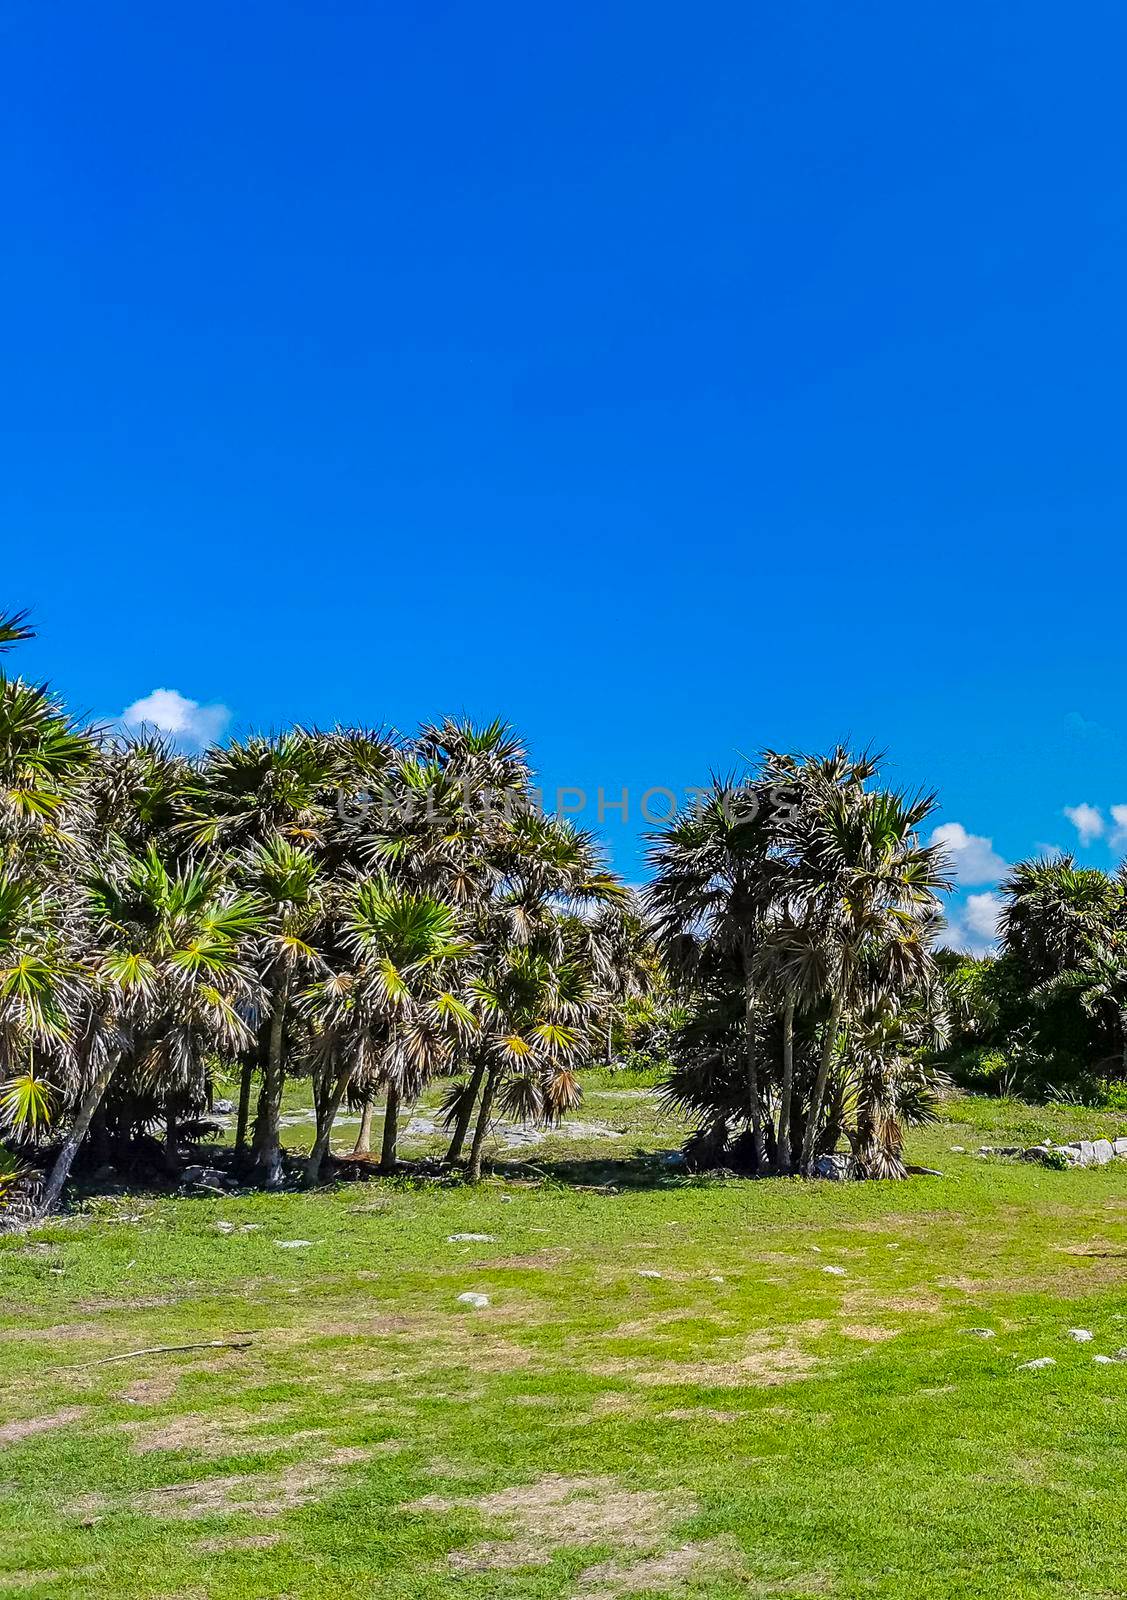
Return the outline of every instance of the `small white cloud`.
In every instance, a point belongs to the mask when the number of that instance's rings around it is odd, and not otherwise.
[[[1121,804],[1109,807],[1114,826],[1109,841],[1111,846],[1116,849],[1127,846],[1127,805]]]
[[[172,689],[158,688],[127,707],[119,720],[129,731],[145,728],[167,734],[177,741],[188,745],[203,746],[217,739],[231,720],[231,711],[222,704],[202,705]]]
[[[952,858],[956,877],[959,882],[967,885],[997,882],[1007,870],[1007,862],[994,851],[992,838],[970,834],[960,822],[939,824],[932,832],[931,843],[943,846]]]
[[[964,909],[964,923],[968,931],[980,941],[992,943],[997,939],[1004,902],[1002,895],[991,892],[968,895]]]
[[[1078,831],[1081,845],[1085,847],[1095,839],[1103,836],[1105,829],[1105,821],[1101,811],[1088,803],[1082,803],[1076,806],[1065,807],[1063,813]]]
[[[938,939],[941,945],[957,951],[968,951],[977,956],[993,953],[998,936],[1001,917],[1005,903],[1001,895],[990,891],[969,895],[961,907],[950,909],[947,918],[947,925]]]

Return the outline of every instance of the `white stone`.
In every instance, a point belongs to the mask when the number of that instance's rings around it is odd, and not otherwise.
[[[1053,1357],[1041,1357],[1022,1364],[1017,1370],[1039,1370],[1057,1365]]]
[[[277,1241],[278,1247],[284,1249],[297,1249],[307,1247],[312,1243],[308,1240],[296,1239],[298,1240]]]
[[[479,1309],[487,1308],[490,1303],[486,1295],[475,1292],[464,1292],[457,1297],[458,1303],[469,1305]]]
[[[823,1273],[831,1275],[840,1276],[848,1275],[843,1267],[833,1265],[829,1265],[822,1268]]]
[[[448,1236],[447,1242],[496,1242],[495,1236],[487,1234],[467,1232],[465,1233],[458,1233]]]
[[[1072,1328],[1067,1331],[1067,1337],[1075,1342],[1082,1343],[1090,1342],[1093,1338],[1093,1334],[1088,1330],[1080,1328]]]
[[[649,1279],[659,1279],[664,1276],[660,1271],[649,1269],[639,1269],[636,1275]]]
[[[991,1339],[995,1337],[995,1331],[989,1328],[971,1328],[966,1331],[973,1336],[983,1339]]]
[[[1091,1357],[1094,1364],[1116,1364],[1113,1357],[1102,1354],[1096,1354]]]

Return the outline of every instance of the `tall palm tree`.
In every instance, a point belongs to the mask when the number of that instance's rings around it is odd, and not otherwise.
[[[933,794],[909,798],[893,791],[871,790],[858,785],[814,784],[810,803],[799,819],[805,849],[799,875],[826,963],[829,1010],[802,1148],[802,1172],[812,1175],[826,1085],[850,1006],[863,1005],[874,994],[894,995],[899,991],[914,992],[935,970],[928,937],[940,894],[952,886],[948,862],[942,847],[919,843],[919,829],[937,807]]]
[[[565,951],[558,961],[546,950],[519,944],[502,950],[493,964],[471,982],[474,1009],[481,1020],[481,1060],[485,1067],[485,1081],[466,1173],[471,1183],[480,1180],[483,1147],[495,1101],[519,1120],[554,1121],[578,1104],[581,1097],[573,1066],[589,1052],[597,1017],[598,995],[590,970]]]
[[[343,943],[353,962],[354,982],[348,1002],[357,1049],[374,1056],[387,1095],[380,1167],[391,1172],[397,1164],[398,1116],[403,1100],[413,1100],[433,1078],[448,1069],[458,1047],[473,1037],[479,1025],[466,1000],[466,982],[475,950],[454,907],[436,897],[401,887],[384,874],[360,881],[346,893],[343,908]]]
[[[675,971],[679,967],[682,984],[691,984],[706,951],[739,967],[742,985],[747,1113],[752,1131],[754,1168],[762,1172],[766,1165],[759,1045],[762,994],[757,978],[757,953],[775,902],[781,865],[773,848],[776,807],[765,784],[716,780],[695,809],[678,817],[653,838],[648,858],[654,873],[646,895],[657,937]]]
[[[255,897],[260,909],[260,930],[255,947],[256,969],[268,999],[268,1032],[252,1151],[252,1167],[266,1188],[279,1187],[283,1177],[280,1135],[280,1111],[286,1072],[286,1046],[294,1019],[294,1003],[304,980],[326,968],[319,944],[326,927],[326,891],[320,866],[312,849],[277,832],[251,844],[241,857],[239,877]],[[244,1100],[240,1096],[240,1122],[245,1118]]]
[[[764,1173],[772,1150],[777,1171],[791,1169],[798,1090],[802,1088],[800,1170],[811,1175],[821,1139],[830,1131],[825,1115],[827,1085],[841,1056],[850,1016],[881,994],[897,1002],[924,986],[932,969],[930,942],[939,892],[949,884],[942,852],[919,843],[918,830],[933,808],[931,796],[913,799],[869,786],[878,762],[839,748],[823,759],[767,753],[758,771],[737,782],[715,783],[694,812],[682,815],[654,838],[649,857],[655,872],[647,900],[671,968],[698,998],[680,1038],[681,1059],[669,1086],[677,1103],[706,1106],[712,1095],[721,1122],[729,1124],[734,1113],[736,1003],[742,1019],[743,1112],[750,1129],[752,1171]],[[802,1024],[801,1085],[797,1043]]]
[[[208,1049],[228,1054],[246,1045],[261,995],[248,955],[247,941],[260,931],[260,910],[252,898],[232,891],[218,868],[189,862],[170,869],[152,846],[143,856],[129,858],[123,869],[90,883],[89,902],[93,936],[87,967],[73,1122],[52,1167],[39,1207],[42,1215],[57,1205],[74,1159],[109,1084],[125,1060],[142,1075],[197,1073]]]

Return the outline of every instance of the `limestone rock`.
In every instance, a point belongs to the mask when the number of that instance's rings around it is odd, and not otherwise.
[[[846,1181],[858,1178],[859,1169],[855,1159],[851,1154],[841,1153],[820,1156],[815,1163],[814,1176],[832,1181]]]

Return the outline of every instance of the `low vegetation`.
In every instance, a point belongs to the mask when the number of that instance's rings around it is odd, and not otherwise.
[[[650,1088],[598,1074],[587,1080],[584,1117],[620,1137],[574,1140],[551,1130],[533,1151],[486,1146],[495,1175],[477,1186],[408,1177],[301,1192],[175,1198],[92,1192],[71,1215],[0,1241],[5,1359],[0,1397],[0,1590],[39,1600],[94,1593],[109,1600],[373,1600],[450,1595],[570,1600],[761,1596],[1093,1596],[1118,1590],[1127,1363],[1114,1359],[1127,1343],[1127,1164],[1071,1173],[976,1155],[977,1146],[1125,1131],[1115,1113],[977,1097],[945,1099],[939,1122],[907,1135],[910,1159],[944,1174],[893,1185],[696,1179],[667,1164],[686,1132]],[[281,1136],[304,1149],[315,1111],[291,1085]],[[405,1154],[424,1155],[429,1141],[404,1135]],[[419,1110],[437,1110],[438,1085]]]

